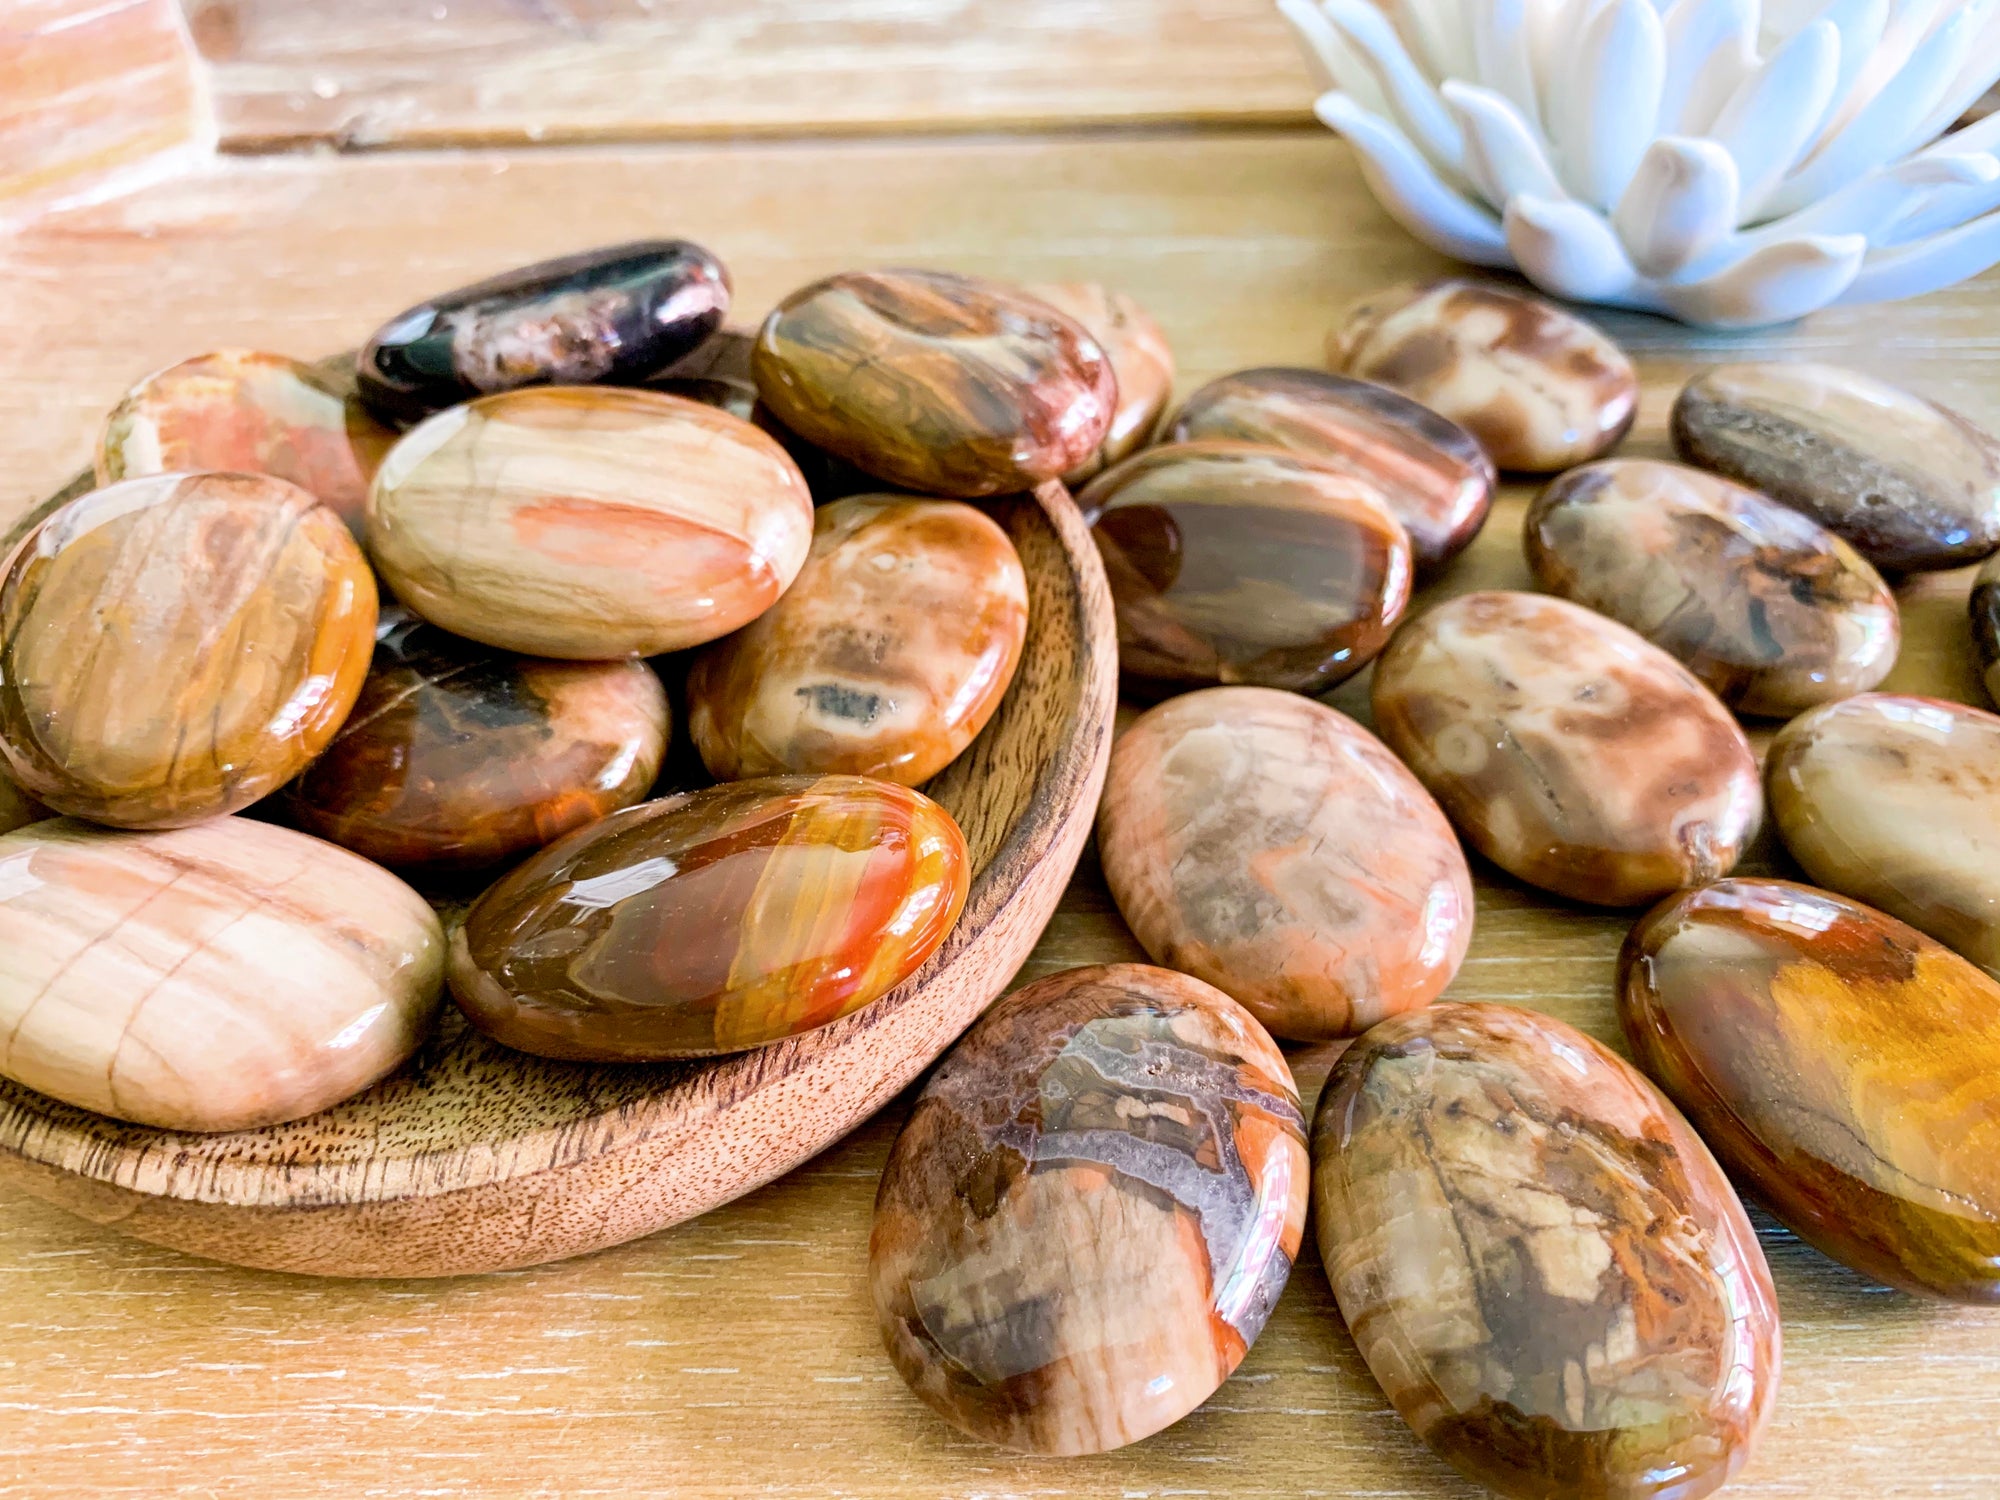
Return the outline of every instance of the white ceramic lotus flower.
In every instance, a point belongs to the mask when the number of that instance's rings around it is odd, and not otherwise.
[[[1515,267],[1542,288],[1566,298],[1666,313],[1692,323],[1735,328],[1786,321],[1829,305],[1882,301],[1937,290],[2000,261],[2000,113],[1939,137],[2000,79],[2000,0],[1278,0],[1327,86],[1315,113],[1355,147],[1372,192],[1414,235],[1449,255],[1481,265]]]

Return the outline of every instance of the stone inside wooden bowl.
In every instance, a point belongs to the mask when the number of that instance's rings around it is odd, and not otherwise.
[[[438,1033],[399,1074],[343,1105],[287,1126],[212,1136],[175,1133],[110,1121],[0,1080],[0,1177],[78,1215],[177,1250],[263,1268],[336,1276],[438,1276],[526,1266],[615,1245],[700,1214],[771,1180],[828,1146],[877,1110],[942,1052],[1004,987],[1037,940],[1068,881],[1092,823],[1110,746],[1117,652],[1109,597],[1094,545],[1067,491],[1056,484],[987,505],[1015,541],[1026,569],[1032,613],[1018,674],[995,716],[964,754],[925,789],[957,816],[976,870],[961,921],[930,963],[886,998],[824,1029],[751,1053],[697,1062],[622,1066],[563,1064],[510,1051],[471,1031],[447,1001]]]

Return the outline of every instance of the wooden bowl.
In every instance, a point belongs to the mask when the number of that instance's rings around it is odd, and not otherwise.
[[[1056,484],[987,505],[1015,542],[1025,566],[1032,610],[1020,669],[997,713],[974,743],[925,789],[954,813],[967,838],[976,871],[961,922],[920,972],[882,1000],[824,1029],[750,1053],[698,1062],[624,1066],[564,1064],[509,1051],[472,1031],[448,1003],[439,1032],[400,1073],[347,1103],[291,1125],[205,1137],[121,1124],[0,1081],[0,1178],[90,1220],[177,1250],[261,1268],[335,1276],[439,1276],[528,1266],[615,1245],[698,1215],[777,1177],[852,1130],[932,1062],[1003,989],[1035,944],[1066,886],[1092,824],[1108,758],[1115,701],[1116,640],[1109,595],[1094,544],[1068,492]]]

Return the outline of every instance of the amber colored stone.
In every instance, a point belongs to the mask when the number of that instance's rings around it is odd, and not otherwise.
[[[1278,1299],[1300,1247],[1307,1204],[1308,1164],[1296,1091],[1286,1061],[1256,1021],[1223,994],[1191,977],[1139,964],[1060,972],[1003,998],[960,1041],[928,1082],[884,1169],[870,1243],[870,1279],[879,1323],[894,1366],[922,1400],[965,1433],[1012,1449],[1055,1456],[1102,1452],[1139,1440],[1177,1421],[1213,1394],[1241,1361]]]
[[[324,746],[345,719],[366,674],[377,614],[377,591],[365,558],[337,514],[303,490],[276,478],[243,474],[168,474],[133,479],[82,495],[51,514],[18,544],[0,581],[0,749],[21,788],[58,811],[131,828],[173,828],[242,809],[289,780]]]
[[[521,267],[438,297],[398,314],[375,333],[357,359],[357,382],[362,399],[390,420],[408,422],[475,397],[537,384],[636,384],[670,366],[719,329],[728,311],[731,287],[726,270],[710,252],[685,240],[635,242],[596,249]]]
[[[1116,378],[1117,402],[1113,420],[1095,454],[1061,477],[1074,490],[1107,467],[1131,455],[1150,441],[1171,395],[1176,370],[1175,359],[1163,329],[1135,297],[1097,282],[1032,284],[1024,290],[1077,322],[1108,355]]]
[[[1406,625],[1377,665],[1371,696],[1377,732],[1423,782],[1474,848],[1523,881],[1577,900],[1607,906],[1633,906],[1728,873],[1762,820],[1757,761],[1742,730],[1712,694],[1678,662],[1622,625],[1560,599],[1521,593],[1485,592],[1453,598]]]
[[[760,429],[717,408],[651,391],[593,386],[517,390],[440,412],[405,435],[384,461],[374,481],[369,514],[369,549],[385,580],[409,610],[454,633],[501,649],[557,658],[592,660],[676,650],[717,638],[763,613],[790,584],[811,545],[812,503],[803,478],[779,445]]]
[[[1879,574],[1842,539],[1810,518],[1730,481],[1682,465],[1645,460],[1611,460],[1572,471],[1556,480],[1531,504],[1524,528],[1529,565],[1543,588],[1622,622],[1678,659],[1729,705],[1747,714],[1783,717],[1875,686],[1895,664],[1901,635],[1896,599]]]
[[[1465,956],[1475,917],[1470,876],[1455,834],[1431,796],[1377,739],[1346,716],[1302,696],[1261,688],[1213,688],[1176,697],[1138,717],[1114,746],[1097,829],[1106,880],[1132,932],[1156,961],[1215,984],[1281,1037],[1318,1041],[1359,1032],[1390,1015],[1428,1003],[1448,984]]]
[[[1676,896],[1636,925],[1622,953],[1618,1004],[1634,1054],[1683,1109],[1731,1171],[1802,1239],[1858,1271],[1907,1290],[1976,1303],[2000,1303],[2000,983],[1908,925],[1843,897],[1784,881],[1737,879]]]
[[[846,498],[818,509],[811,553],[787,594],[757,620],[700,653],[688,677],[689,724],[709,772],[723,780],[785,772],[855,774],[915,785],[948,765],[982,729],[1008,689],[1025,640],[1028,606],[1024,569],[1010,539],[989,516],[963,503],[876,495]]]
[[[298,484],[339,514],[357,536],[362,533],[369,477],[393,437],[308,365],[279,355],[241,350],[222,350],[177,363],[137,383],[111,412],[99,440],[94,469],[99,485],[139,476],[178,471],[224,471],[267,474]]]
[[[786,776],[724,784],[641,804],[570,835],[517,868],[482,895],[452,939],[450,983],[461,1008],[479,1029],[520,1050],[571,1060],[639,1061],[716,1055],[750,1049],[822,1027],[877,1000],[918,969],[947,937],[963,906],[971,873],[964,839],[947,811],[908,788],[862,778]]]
[[[895,270],[841,274],[812,284],[787,297],[767,318],[757,337],[752,363],[760,396],[785,427],[890,483],[927,494],[969,498],[1024,489],[1070,472],[1095,454],[1113,424],[1118,395],[1111,359],[1080,325],[1040,300],[1002,284],[940,272]]]
[[[402,1064],[427,1032],[442,990],[445,944],[437,918],[417,894],[389,873],[330,844],[264,822],[226,817],[170,832],[113,832],[66,819],[40,823],[0,836],[0,1075],[80,1108],[171,1130],[216,1131],[246,1129],[304,1117],[352,1096]]]
[[[1393,288],[1355,305],[1329,338],[1329,362],[1336,371],[1396,388],[1470,430],[1501,469],[1534,473],[1555,472],[1603,455],[1625,436],[1637,415],[1638,379],[1629,357],[1597,329],[1551,303],[1489,282],[1451,279]]]
[[[1727,365],[1692,380],[1675,403],[1671,423],[1674,446],[1683,459],[1742,482],[1817,520],[1843,537],[1876,566],[1894,574],[1954,567],[1982,559],[2000,547],[2000,441],[1958,413],[1857,371],[1811,362]]]
[[[1116,606],[1123,682],[1128,692],[1152,693],[1219,684],[1257,685],[1318,693],[1354,674],[1380,651],[1407,606],[1412,580],[1408,537],[1373,487],[1283,449],[1203,441],[1151,448],[1100,476],[1078,497],[1104,561]]]
[[[1924,931],[1996,976],[2000,976],[2000,717],[1956,703],[1904,695],[1866,694],[1825,706],[1794,720],[1775,738],[1766,760],[1767,792],[1773,816],[1788,850],[1816,883],[1866,902]]]
[[[1482,528],[1491,507],[1496,481],[1493,463],[1475,438],[1455,422],[1386,386],[1303,368],[1265,367],[1228,374],[1195,391],[1172,418],[1165,433],[1170,442],[1212,439],[1266,444],[1292,449],[1374,486],[1409,534],[1417,568],[1436,569],[1465,548]]]
[[[373,664],[350,717],[323,752],[284,792],[287,811],[306,830],[389,866],[465,869],[531,851],[646,796],[660,768],[670,715],[661,681],[643,661],[569,662],[503,655],[404,616],[379,631]]]
[[[1969,598],[1971,631],[1982,670],[1982,682],[1990,699],[2000,705],[2000,558],[1990,560],[1978,570]]]
[[[1341,1056],[1322,1093],[1312,1132],[1313,1198],[1319,1251],[1347,1327],[1391,1403],[1419,1437],[1468,1478],[1514,1500],[1700,1500],[1745,1464],[1776,1402],[1782,1337],[1768,1265],[1741,1204],[1708,1150],[1646,1078],[1587,1036],[1548,1016],[1506,1005],[1446,1003],[1383,1022]]]

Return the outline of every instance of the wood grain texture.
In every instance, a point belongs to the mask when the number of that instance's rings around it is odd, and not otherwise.
[[[809,130],[854,133],[1178,122],[1307,124],[1315,91],[1296,42],[1269,0],[770,0],[342,0],[185,0],[194,37],[211,66],[226,145],[254,150],[316,142],[353,148],[740,136]]]
[[[899,1103],[837,1147],[756,1194],[662,1235],[557,1266],[458,1281],[330,1283],[234,1269],[152,1248],[0,1189],[0,1496],[506,1495],[983,1497],[1359,1495],[1479,1500],[1402,1427],[1363,1368],[1309,1255],[1245,1363],[1200,1412],[1145,1444],[1101,1458],[1040,1464],[961,1439],[906,1391],[882,1352],[866,1290],[866,1243],[876,1180],[906,1106]],[[353,344],[393,307],[541,254],[658,231],[704,238],[732,264],[744,318],[811,277],[854,265],[919,262],[1026,280],[1098,278],[1132,291],[1162,319],[1182,364],[1182,390],[1241,365],[1318,362],[1323,335],[1347,300],[1438,266],[1373,208],[1343,147],[1319,133],[1047,144],[831,145],[228,162],[209,180],[49,224],[0,248],[0,309],[17,338],[0,362],[0,515],[59,483],[87,457],[96,421],[137,374],[227,338],[309,356]],[[2000,1490],[2000,1316],[1939,1306],[1871,1287],[1758,1216],[1786,1322],[1787,1372],[1771,1434],[1729,1496],[1987,1499]],[[1677,385],[1701,364],[1772,355],[1847,359],[2000,423],[2000,277],[1900,307],[1831,313],[1769,336],[1702,336],[1647,318],[1604,320],[1638,357],[1646,388],[1631,453],[1665,457],[1665,414]],[[1479,925],[1453,997],[1531,1003],[1621,1048],[1612,1003],[1616,953],[1630,919],[1539,898],[1479,865]],[[1904,587],[1905,648],[1889,687],[1981,702],[1958,572]],[[1087,857],[1019,981],[1087,962],[1143,961]],[[1531,587],[1519,545],[1525,492],[1515,489],[1439,588]],[[1310,1110],[1333,1049],[1290,1053]],[[1336,695],[1341,708],[1366,708],[1366,673]],[[1767,834],[1746,866],[1786,870]]]

